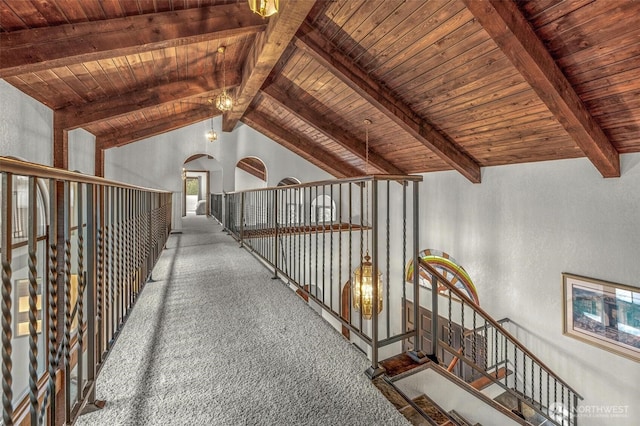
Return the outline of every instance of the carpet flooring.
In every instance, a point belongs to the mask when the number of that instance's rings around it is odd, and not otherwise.
[[[171,235],[153,273],[153,280],[147,283],[97,381],[97,397],[106,401],[105,409],[79,417],[78,425],[409,425],[407,421],[377,390],[363,373],[369,364],[365,356],[342,337],[279,280],[271,280],[269,272],[250,254],[224,233],[214,220],[201,216],[188,216],[184,221],[183,233]]]

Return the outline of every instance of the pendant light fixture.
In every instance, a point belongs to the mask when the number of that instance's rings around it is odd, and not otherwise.
[[[206,133],[206,136],[209,142],[213,142],[217,140],[218,138],[218,136],[216,132],[213,127],[213,116],[212,114],[211,121],[211,126],[210,130]],[[213,99],[209,100],[213,105]]]
[[[232,98],[228,94],[226,88],[226,63],[225,58],[226,46],[221,46],[217,48],[218,53],[222,53],[223,69],[223,88],[222,92],[216,98],[215,104],[218,109],[223,112],[231,110],[233,107],[233,102]]]
[[[263,18],[270,16],[278,12],[279,8],[279,0],[248,0],[249,6],[251,10],[255,13],[259,14]]]
[[[369,253],[367,232],[365,232],[365,253],[362,264],[355,269],[353,276],[352,297],[352,302],[354,309],[361,312],[363,318],[367,320],[372,318],[374,306],[378,315],[383,309],[382,273],[378,272],[374,278],[373,267]],[[369,150],[368,126],[372,123],[370,119],[365,119],[365,174],[368,174]],[[365,195],[364,218],[364,224],[366,227],[368,212],[368,195]],[[377,301],[374,300],[374,286],[377,286]],[[362,190],[367,188],[363,185]]]

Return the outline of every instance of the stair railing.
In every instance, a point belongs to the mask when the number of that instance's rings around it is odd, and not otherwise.
[[[431,288],[439,289],[435,298],[432,290],[431,307],[433,317],[438,317],[441,321],[431,321],[432,326],[426,337],[432,342],[432,352],[438,354],[441,360],[458,358],[481,376],[500,386],[516,398],[520,404],[525,404],[554,424],[562,426],[577,424],[577,413],[578,401],[583,399],[575,390],[555,373],[479,306],[424,260],[420,259],[420,266],[430,276]],[[462,326],[462,333],[456,332]],[[435,335],[439,338],[431,339]]]

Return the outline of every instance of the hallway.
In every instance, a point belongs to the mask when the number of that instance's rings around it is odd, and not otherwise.
[[[153,281],[148,282],[97,380],[97,398],[107,401],[104,409],[78,418],[78,425],[405,425],[406,421],[366,378],[364,371],[370,364],[365,356],[343,338],[280,281],[271,280],[270,273],[250,254],[229,237],[213,219],[202,216],[189,216],[183,220],[182,234],[172,234],[153,272]]]

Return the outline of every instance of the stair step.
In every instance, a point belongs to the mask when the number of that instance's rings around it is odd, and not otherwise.
[[[378,363],[385,369],[385,374],[389,377],[393,377],[399,374],[406,372],[423,364],[418,363],[412,359],[409,355],[405,353],[400,354],[395,356],[384,360]]]
[[[395,406],[397,410],[401,411],[404,407],[410,407],[409,403],[399,394],[393,386],[385,381],[382,377],[379,377],[375,379],[374,378],[373,383],[380,392]]]
[[[485,376],[483,376],[469,383],[472,387],[478,390],[481,390],[492,384],[495,381]],[[498,380],[503,379],[507,375],[512,372],[503,367],[498,370],[496,376],[494,373],[490,373],[494,378]]]
[[[421,395],[413,399],[414,403],[423,411],[434,421],[440,425],[444,425],[450,422],[448,416],[441,411],[426,395]]]

